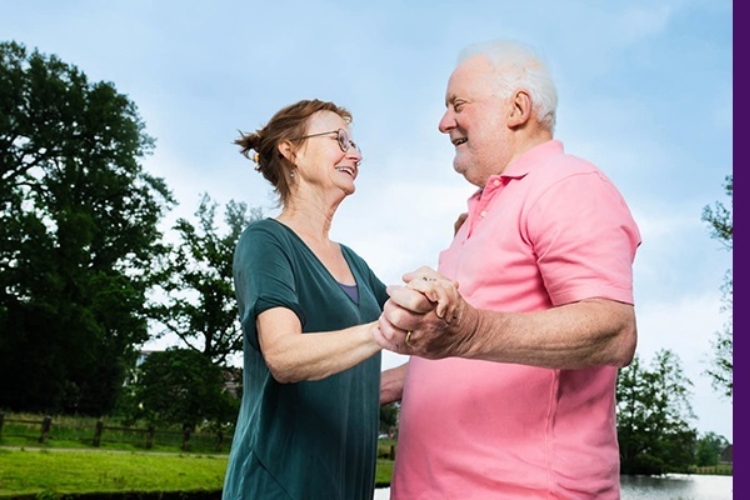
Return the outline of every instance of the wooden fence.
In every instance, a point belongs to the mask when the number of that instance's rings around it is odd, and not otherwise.
[[[203,450],[218,451],[225,451],[231,442],[232,433],[221,430],[212,433],[193,432],[187,425],[181,430],[158,430],[153,426],[143,427],[107,425],[100,419],[92,426],[80,425],[74,426],[54,423],[52,417],[47,416],[36,419],[12,417],[0,412],[0,442],[6,437],[22,437],[44,443],[51,439],[74,441],[80,441],[98,448],[103,442],[118,443],[130,443],[151,450],[155,444],[167,446],[177,446],[184,451],[190,451],[194,446]]]

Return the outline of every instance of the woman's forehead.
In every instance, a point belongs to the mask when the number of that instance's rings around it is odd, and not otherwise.
[[[335,130],[341,127],[348,131],[348,125],[344,118],[332,111],[323,110],[318,112],[317,112],[311,116],[308,122],[308,132],[312,131],[313,127],[328,127],[328,129]]]

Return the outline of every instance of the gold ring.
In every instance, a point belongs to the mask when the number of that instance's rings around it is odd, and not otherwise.
[[[412,334],[412,331],[408,331],[405,338],[405,344],[410,347],[412,347],[412,345],[410,342],[410,338]]]

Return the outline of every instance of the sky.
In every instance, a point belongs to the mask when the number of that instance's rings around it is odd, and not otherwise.
[[[204,192],[223,207],[230,199],[260,209],[270,218],[279,212],[270,186],[232,144],[240,132],[260,129],[277,109],[302,99],[332,100],[353,112],[352,136],[365,153],[353,195],[341,203],[330,236],[358,252],[385,283],[400,283],[402,274],[425,264],[436,268],[438,253],[450,244],[453,223],[475,188],[452,170],[453,146],[436,128],[444,109],[445,88],[459,51],[469,43],[509,37],[531,44],[541,52],[555,80],[559,96],[556,135],[568,152],[597,164],[623,193],[644,238],[634,263],[634,288],[639,336],[637,355],[647,365],[659,349],[670,349],[679,357],[685,376],[692,381],[693,424],[701,433],[714,432],[733,441],[733,404],[714,390],[704,372],[711,366],[713,336],[732,318],[721,310],[721,285],[725,271],[732,266],[732,253],[711,237],[701,217],[704,206],[729,202],[722,187],[733,166],[732,2],[727,0],[595,0],[461,1],[433,0],[354,2],[312,0],[263,2],[223,0],[209,2],[125,0],[5,1],[0,18],[0,41],[14,41],[78,67],[92,82],[108,81],[135,103],[149,135],[156,139],[155,151],[141,162],[148,173],[164,179],[179,203],[162,224],[166,232],[177,217],[192,218]],[[408,358],[385,352],[382,368],[397,366]]]

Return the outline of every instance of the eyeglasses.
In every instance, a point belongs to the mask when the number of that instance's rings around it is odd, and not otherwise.
[[[337,130],[324,132],[303,136],[299,139],[303,139],[320,136],[331,134],[337,134],[336,138],[339,146],[342,151],[346,153],[352,146],[356,150],[361,153],[361,151],[355,142],[350,139],[346,131],[342,128]]]

